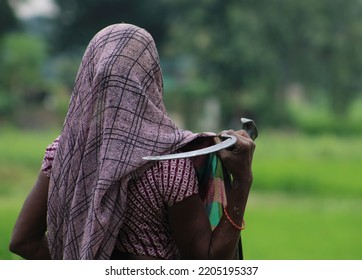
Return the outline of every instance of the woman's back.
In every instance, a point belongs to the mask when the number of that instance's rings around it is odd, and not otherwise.
[[[160,161],[147,170],[144,175],[136,180],[131,180],[128,189],[128,198],[126,215],[124,223],[120,231],[116,246],[117,250],[133,255],[149,256],[162,259],[176,259],[180,258],[180,254],[174,241],[168,219],[168,215],[167,211],[169,207],[198,192],[198,187],[195,169],[190,159],[177,159],[179,160]]]

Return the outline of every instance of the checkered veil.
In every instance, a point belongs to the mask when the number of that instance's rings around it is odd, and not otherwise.
[[[171,153],[196,138],[199,135],[178,128],[167,115],[162,99],[163,91],[162,76],[157,49],[151,35],[141,28],[127,24],[115,24],[98,32],[88,45],[81,63],[72,94],[57,153],[53,163],[49,189],[48,206],[48,236],[50,252],[53,259],[109,259],[125,214],[128,181],[148,165],[141,157],[149,155]]]

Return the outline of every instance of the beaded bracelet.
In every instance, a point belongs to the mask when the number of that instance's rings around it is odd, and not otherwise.
[[[226,216],[226,217],[233,227],[234,226],[236,229],[240,230],[244,230],[245,228],[245,223],[243,218],[242,224],[241,226],[237,225],[230,217],[226,210],[226,207],[223,207],[224,212]]]

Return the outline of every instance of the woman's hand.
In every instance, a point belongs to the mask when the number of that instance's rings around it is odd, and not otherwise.
[[[245,130],[235,131],[230,130],[219,133],[224,134],[232,135],[236,137],[237,141],[231,149],[225,149],[218,152],[218,155],[226,168],[233,177],[234,181],[237,182],[248,183],[250,186],[252,182],[252,164],[253,156],[255,149],[255,144],[249,136]],[[215,143],[220,143],[221,141],[219,137],[215,137]]]
[[[169,208],[169,219],[174,238],[183,258],[190,259],[231,259],[235,257],[237,245],[240,238],[240,231],[230,222],[230,218],[236,225],[242,225],[243,218],[250,188],[252,181],[252,172],[251,168],[255,145],[248,135],[245,131],[234,131],[230,130],[222,133],[233,135],[238,139],[232,150],[220,150],[218,155],[227,169],[233,177],[233,187],[227,195],[227,204],[226,208],[229,218],[224,214],[216,227],[212,230],[202,201],[199,195],[193,195],[175,204]],[[221,141],[218,137],[214,140],[218,143]]]

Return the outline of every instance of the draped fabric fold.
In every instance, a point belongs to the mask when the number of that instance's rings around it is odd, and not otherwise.
[[[127,186],[130,179],[137,176],[151,164],[141,159],[143,156],[173,153],[194,139],[212,134],[198,134],[179,129],[168,116],[162,100],[163,90],[162,74],[157,50],[151,35],[141,28],[128,24],[115,24],[102,30],[92,39],[85,52],[77,76],[59,143],[57,154],[54,160],[50,180],[48,200],[48,239],[52,259],[110,259],[119,230],[123,222],[127,200]]]

